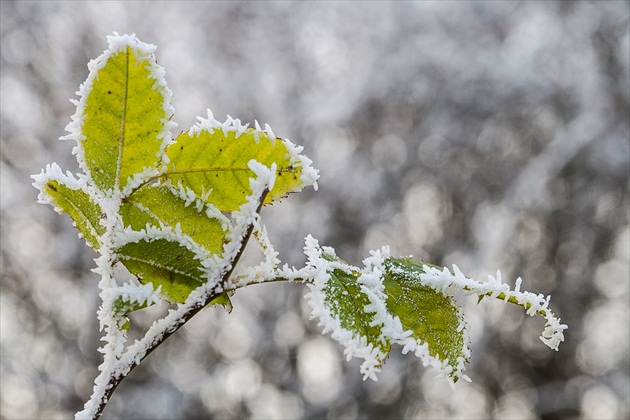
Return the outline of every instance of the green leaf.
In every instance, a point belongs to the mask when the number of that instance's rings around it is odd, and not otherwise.
[[[424,273],[423,264],[407,258],[389,258],[383,263],[386,270],[383,280],[387,297],[387,308],[389,312],[396,315],[400,320],[405,331],[412,331],[411,337],[419,343],[426,343],[431,357],[449,364],[453,369],[451,373],[456,383],[462,370],[458,368],[458,360],[466,358],[467,343],[462,325],[463,321],[459,307],[451,296],[447,296],[420,282],[420,275]]]
[[[209,305],[221,305],[228,313],[232,313],[233,307],[230,297],[232,293],[233,295],[233,291],[229,292],[226,292],[222,293],[213,299],[209,302]]]
[[[182,185],[193,190],[198,197],[204,197],[207,202],[214,205],[224,212],[236,211],[251,193],[249,179],[256,175],[248,168],[248,162],[253,159],[270,168],[274,162],[278,168],[274,187],[266,197],[265,205],[277,200],[291,192],[300,190],[304,183],[300,178],[302,171],[301,161],[295,159],[285,140],[272,138],[265,132],[246,128],[239,136],[233,127],[225,130],[217,128],[213,130],[203,129],[196,133],[182,133],[176,138],[176,142],[167,148],[166,153],[170,160],[168,170],[165,175],[174,185]]]
[[[199,211],[195,205],[186,205],[186,201],[173,194],[166,185],[145,185],[125,199],[120,212],[123,218],[124,225],[138,231],[144,229],[147,224],[157,227],[168,226],[175,228],[178,223],[181,231],[197,243],[212,253],[217,254],[221,252],[227,233],[222,224],[216,217],[209,217],[204,211]]]
[[[342,328],[352,333],[356,337],[363,337],[377,349],[382,357],[378,359],[379,364],[383,362],[390,349],[390,343],[381,338],[382,334],[380,326],[375,324],[375,312],[363,310],[371,303],[369,298],[358,281],[358,273],[349,270],[333,269],[329,274],[329,278],[322,290],[325,296],[324,303],[329,309],[334,318],[338,319]],[[323,254],[324,259],[331,259],[330,255]]]
[[[155,288],[162,286],[161,292],[172,302],[184,302],[192,290],[198,287],[205,282],[203,268],[193,252],[178,242],[162,239],[142,240],[125,244],[116,250],[120,260],[129,271],[136,276],[142,284],[151,282]]]
[[[131,312],[143,309],[149,306],[148,301],[138,302],[126,300],[123,296],[119,296],[114,300],[113,304],[113,308],[114,312],[118,315],[125,315]]]
[[[116,51],[107,57],[103,67],[97,70],[87,97],[82,128],[83,140],[79,142],[79,147],[83,148],[86,170],[95,184],[101,191],[120,190],[128,183],[130,177],[148,168],[156,168],[160,160],[166,120],[170,117],[165,110],[163,93],[154,73],[157,65],[153,56],[127,45],[122,50]]]
[[[100,242],[99,237],[105,233],[105,229],[100,223],[100,219],[102,215],[102,211],[99,205],[95,203],[87,192],[78,188],[72,188],[65,184],[57,180],[49,179],[43,185],[42,192],[48,196],[52,201],[53,206],[58,210],[68,214],[72,219],[78,231],[80,236],[84,238],[89,246],[96,250],[100,249]]]

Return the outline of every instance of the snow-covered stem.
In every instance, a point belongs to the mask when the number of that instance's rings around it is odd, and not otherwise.
[[[300,269],[282,266],[259,216],[266,197],[269,205],[310,185],[317,189],[318,173],[300,147],[285,139],[278,138],[267,124],[263,130],[257,121],[253,129],[228,115],[226,122],[216,121],[211,111],[187,132],[173,140],[171,93],[154,55],[155,45],[141,43],[134,35],[108,37],[109,49],[89,64],[90,74],[78,91],[77,110],[63,139],[77,141],[73,152],[83,173],[71,175],[52,163],[42,173],[33,176],[39,202],[52,205],[59,213],[67,213],[88,245],[100,254],[93,271],[101,277],[99,285],[102,304],[97,312],[104,343],[99,350],[104,356],[92,394],[77,419],[98,419],[117,387],[126,376],[170,336],[210,303],[232,307],[227,293],[254,284],[283,281],[307,283],[307,301],[325,333],[345,347],[344,355],[364,359],[360,369],[365,378],[375,380],[394,343],[402,347],[402,354],[413,353],[427,366],[432,366],[452,384],[468,377],[463,373],[470,358],[470,342],[463,311],[455,295],[489,296],[524,307],[529,315],[540,314],[548,321],[540,339],[556,351],[566,328],[549,308],[550,297],[521,290],[520,278],[512,288],[501,282],[500,273],[484,282],[468,278],[454,265],[452,271],[407,258],[394,258],[386,246],[371,252],[360,267],[351,266],[308,234],[303,250],[309,261]],[[179,305],[149,327],[143,338],[127,345],[127,331],[131,323],[126,314],[165,300]],[[254,236],[264,254],[261,262],[253,267],[237,266],[250,237]],[[114,268],[120,263],[134,278],[120,286]]]
[[[220,280],[210,287],[210,282],[203,285],[189,295],[187,300],[175,310],[171,310],[166,317],[157,321],[151,326],[142,339],[137,341],[123,353],[115,354],[105,351],[105,358],[116,358],[108,363],[109,369],[104,369],[96,379],[93,394],[86,403],[83,411],[76,413],[75,419],[98,419],[102,414],[112,394],[125,377],[160,345],[213,300],[225,291],[223,286],[227,284],[245,249],[254,228],[254,222],[251,222],[241,237],[239,246],[234,256],[225,266],[219,276]],[[258,199],[258,206],[254,214],[254,221],[259,214],[265,198],[269,190],[265,189]],[[107,327],[108,333],[116,329],[115,324]],[[107,273],[103,273],[103,281],[108,281]],[[112,340],[107,340],[109,345]]]
[[[293,276],[289,277],[280,275],[276,276],[268,277],[263,276],[262,273],[254,277],[246,276],[245,275],[236,277],[231,279],[231,283],[235,285],[225,290],[234,290],[257,284],[266,283],[284,282],[307,283],[311,283],[315,280],[311,277],[310,277],[305,269],[295,270]],[[497,294],[493,292],[486,292],[488,293],[478,295],[480,300],[487,296],[522,307],[526,310],[529,310],[532,306],[532,304],[528,302],[519,302],[515,296],[508,296],[503,292]],[[548,313],[545,309],[535,308],[535,313],[544,317],[548,316]],[[463,287],[464,292],[476,292],[468,287]]]

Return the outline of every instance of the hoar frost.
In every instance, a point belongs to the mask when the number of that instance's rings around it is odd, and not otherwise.
[[[459,292],[499,298],[525,307],[529,315],[540,314],[548,321],[540,339],[556,351],[567,327],[549,310],[549,298],[520,290],[521,280],[517,279],[514,291],[501,281],[500,272],[485,283],[466,278],[455,265],[452,272],[422,263],[410,263],[392,257],[387,247],[371,252],[361,269],[339,259],[332,248],[321,246],[310,234],[305,241],[306,266],[298,269],[281,264],[261,220],[260,208],[311,185],[316,190],[319,173],[301,147],[276,136],[268,123],[263,130],[257,120],[253,128],[228,115],[224,122],[217,121],[210,110],[188,132],[174,140],[170,131],[178,125],[170,120],[174,114],[164,69],[154,60],[155,45],[141,43],[134,35],[115,35],[107,37],[109,48],[88,64],[89,74],[72,103],[77,107],[63,139],[77,141],[73,150],[83,174],[64,173],[55,162],[33,177],[39,202],[52,205],[58,213],[66,212],[85,241],[100,254],[93,271],[101,277],[99,284],[102,303],[97,314],[103,335],[103,361],[90,398],[76,419],[99,417],[117,384],[155,348],[205,306],[248,284],[280,280],[305,282],[309,290],[306,298],[324,331],[344,346],[344,355],[363,359],[360,369],[364,379],[376,380],[393,344],[401,345],[403,353],[413,352],[426,365],[434,367],[452,383],[469,377],[463,374],[470,355],[469,340],[461,306],[454,304],[454,295]],[[141,339],[127,345],[128,313],[166,300],[179,303],[163,318],[156,320]],[[263,261],[251,268],[237,265],[251,235],[263,250]],[[147,107],[154,119],[142,118],[127,123],[125,109],[132,106]],[[162,102],[133,97],[136,102],[128,105],[127,87],[134,88],[139,92],[149,91]],[[124,265],[135,278],[120,285],[113,269]],[[175,298],[166,291],[179,276],[194,281],[180,284]],[[126,128],[134,124],[135,145],[128,149]],[[116,112],[100,103],[122,99]],[[213,161],[202,152],[209,146],[215,147]],[[140,191],[152,193],[154,198],[143,202]],[[95,123],[88,118],[106,112],[105,118]],[[218,174],[233,176],[230,184]],[[131,71],[130,60],[141,66]],[[225,152],[222,145],[231,146],[231,152]],[[205,178],[193,178],[203,171]],[[207,165],[200,168],[190,162]]]

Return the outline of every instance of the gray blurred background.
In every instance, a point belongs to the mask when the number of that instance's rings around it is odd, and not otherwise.
[[[206,309],[164,344],[120,385],[103,418],[345,418],[629,418],[629,392],[629,4],[621,1],[573,2],[117,2],[1,1],[1,253],[1,415],[3,419],[70,418],[88,397],[100,363],[98,326],[95,314],[99,301],[92,251],[77,236],[69,219],[38,203],[29,176],[53,161],[76,173],[71,142],[58,141],[74,110],[69,100],[87,76],[87,63],[107,48],[106,34],[135,32],[142,41],[158,45],[157,59],[166,69],[180,130],[186,130],[209,107],[221,121],[227,113],[243,121],[269,123],[277,134],[302,145],[321,171],[319,192],[308,190],[262,212],[270,234],[285,263],[303,265],[303,238],[310,233],[355,265],[372,250],[388,243],[394,255],[410,255],[438,264],[456,264],[468,275],[482,279],[500,269],[506,282],[522,276],[526,290],[552,295],[552,306],[569,328],[557,353],[538,340],[544,323],[507,304],[463,299],[472,339],[471,383],[459,383],[454,391],[416,358],[394,348],[377,382],[362,382],[357,360],[346,362],[338,345],[321,333],[302,298],[307,289],[298,283],[255,286],[236,293],[232,315],[219,308]],[[133,316],[134,325],[144,326],[167,309],[163,306]]]

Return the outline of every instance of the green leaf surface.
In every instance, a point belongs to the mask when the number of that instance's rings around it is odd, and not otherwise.
[[[92,87],[86,100],[85,117],[82,127],[82,133],[85,137],[78,146],[84,149],[85,163],[94,183],[101,191],[120,190],[127,184],[128,178],[148,167],[156,167],[160,160],[159,156],[162,140],[159,136],[164,129],[164,121],[168,118],[163,106],[164,98],[151,72],[151,66],[156,64],[154,58],[148,54],[142,54],[129,46],[124,49],[111,55],[94,79]]]
[[[118,258],[130,272],[135,275],[142,284],[151,282],[155,288],[162,286],[162,292],[171,302],[184,302],[192,290],[204,283],[203,270],[199,260],[195,258],[195,254],[185,247],[177,242],[162,239],[150,240],[142,240],[125,244],[117,250]]]
[[[182,185],[193,190],[199,198],[210,192],[205,201],[216,206],[223,212],[235,211],[246,201],[246,197],[251,194],[249,179],[256,175],[248,167],[248,163],[252,158],[268,167],[275,162],[277,166],[276,180],[274,187],[267,196],[264,204],[268,204],[281,198],[300,187],[303,183],[300,179],[301,167],[292,164],[291,155],[283,139],[269,139],[269,134],[251,129],[247,129],[237,137],[235,131],[224,131],[220,129],[208,130],[203,129],[197,134],[182,133],[177,137],[176,142],[167,148],[166,153],[170,160],[166,177],[177,185]]]
[[[220,221],[213,217],[208,217],[205,212],[199,212],[194,205],[187,206],[185,201],[171,192],[168,187],[161,185],[144,185],[128,197],[124,202],[121,208],[121,213],[124,225],[138,231],[145,228],[147,224],[161,228],[160,224],[174,228],[179,224],[181,231],[207,250],[215,254],[221,253],[227,233]]]
[[[233,291],[229,292],[225,292],[217,296],[208,303],[212,306],[216,305],[220,305],[229,313],[231,313],[233,309],[233,305],[230,297],[233,293]]]
[[[381,327],[373,325],[375,313],[371,312],[367,312],[363,309],[371,303],[368,297],[361,288],[361,285],[357,282],[358,277],[357,273],[336,269],[329,273],[329,278],[326,284],[322,290],[325,296],[324,303],[330,311],[333,316],[339,320],[342,328],[353,333],[354,337],[364,337],[367,342],[380,349],[382,355],[388,355],[390,348],[390,343],[381,339]],[[331,257],[324,255],[324,259]],[[378,360],[382,363],[385,360]]]
[[[105,233],[105,228],[100,224],[100,220],[102,213],[100,206],[93,201],[87,192],[80,189],[74,189],[56,180],[48,180],[44,185],[43,192],[49,196],[53,201],[54,206],[69,215],[72,219],[79,233],[86,241],[89,246],[96,250],[100,249],[100,244],[99,237]]]
[[[407,258],[400,259],[394,258],[388,258],[384,264],[386,270],[383,280],[387,297],[387,308],[389,312],[398,316],[405,330],[412,331],[412,338],[421,343],[427,343],[430,356],[443,361],[447,360],[455,368],[459,357],[465,358],[464,349],[467,344],[465,338],[464,333],[460,326],[463,321],[459,312],[459,307],[450,296],[446,296],[428,286],[421,284],[419,275],[424,273],[423,264]],[[453,377],[455,382],[459,377]],[[459,373],[454,369],[454,374]]]
[[[114,300],[113,304],[113,308],[114,312],[118,315],[125,315],[131,312],[139,310],[148,307],[148,303],[145,301],[140,303],[138,302],[131,302],[124,299],[121,295]]]

